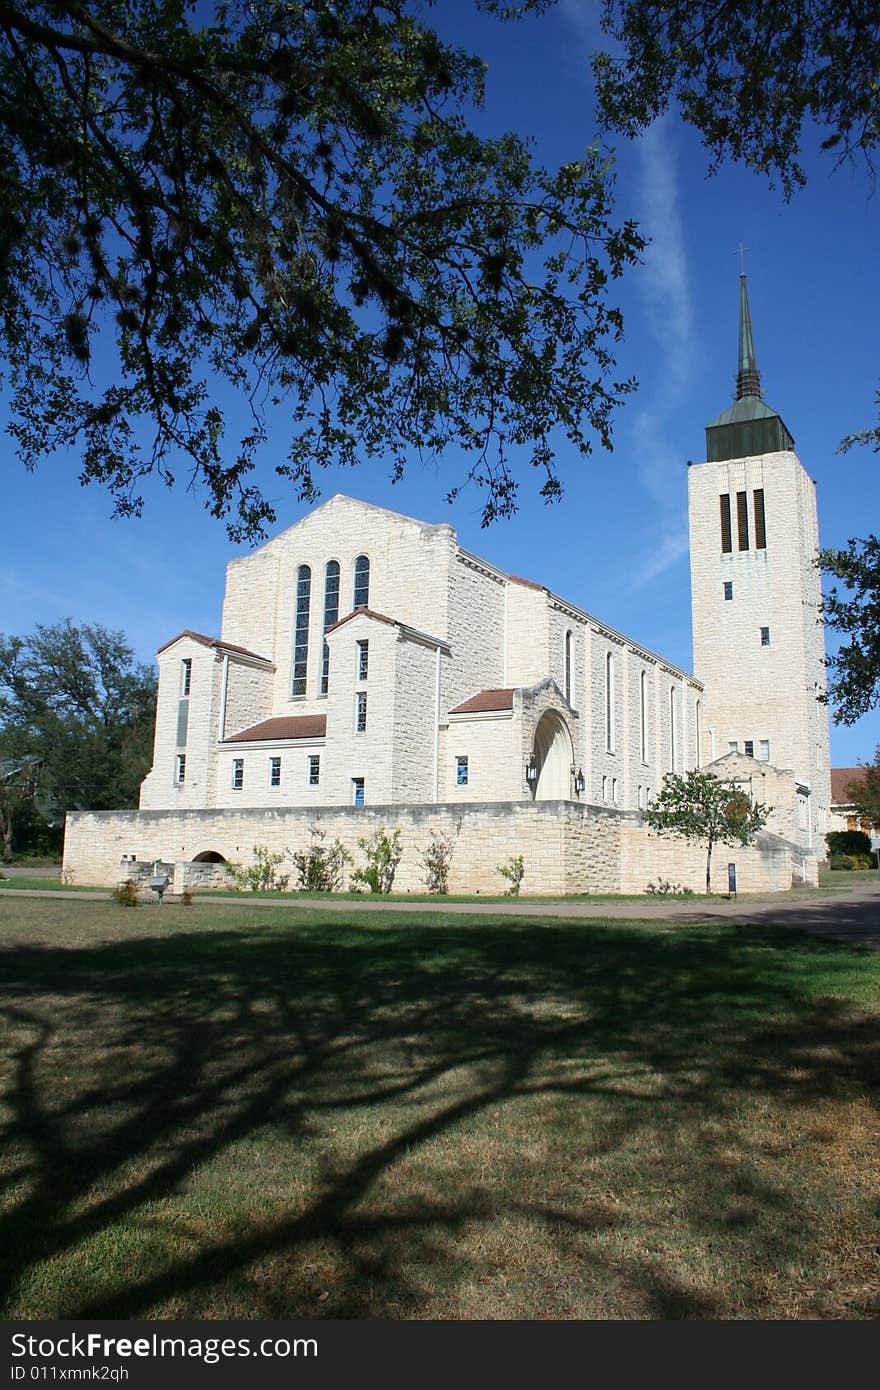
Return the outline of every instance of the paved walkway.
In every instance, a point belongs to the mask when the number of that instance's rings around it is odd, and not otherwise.
[[[568,900],[485,902],[468,903],[444,901],[421,902],[389,901],[375,898],[353,899],[258,899],[199,895],[194,902],[258,909],[283,906],[292,909],[374,912],[418,912],[475,915],[545,917],[557,919],[664,919],[676,922],[725,920],[742,925],[789,925],[812,933],[850,940],[880,950],[880,877],[875,881],[844,890],[800,891],[790,896],[750,896],[731,901],[724,897],[696,902],[649,897],[642,900],[585,902]],[[0,896],[38,897],[107,900],[108,890],[62,890],[4,889],[0,883]]]

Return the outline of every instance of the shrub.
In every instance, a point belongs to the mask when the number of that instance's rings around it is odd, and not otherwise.
[[[113,890],[113,899],[121,906],[134,908],[139,905],[137,886],[134,880],[128,879],[117,884]]]
[[[61,875],[61,881],[64,886],[72,886],[75,881],[75,871],[71,868],[63,868]]]
[[[682,885],[660,878],[656,883],[650,882],[647,886],[647,893],[651,895],[670,895],[693,896],[693,890]]]
[[[253,860],[250,865],[232,864],[228,866],[228,873],[235,888],[253,892],[268,891],[282,891],[287,887],[289,875],[277,875],[276,870],[284,861],[286,853],[270,851],[266,846],[256,845],[253,848]]]
[[[829,863],[832,870],[844,870],[848,871],[870,869],[876,867],[875,861],[871,855],[835,853],[831,855]]]
[[[311,826],[311,843],[305,851],[295,853],[292,855],[298,878],[297,888],[302,891],[320,891],[329,892],[338,891],[341,886],[345,865],[352,862],[351,857],[338,838],[326,845],[326,833],[317,826]]]
[[[853,830],[828,832],[825,837],[829,855],[832,859],[836,856],[856,855],[869,856],[871,852],[871,843],[870,836],[862,831]]]
[[[352,889],[364,887],[373,893],[387,894],[391,892],[396,870],[402,857],[401,832],[397,828],[389,838],[384,826],[367,837],[359,837],[358,844],[366,859],[365,865],[353,871],[351,882]]]
[[[519,896],[520,888],[524,875],[524,860],[522,854],[511,858],[506,865],[497,865],[497,872],[510,884],[505,893],[510,896]]]
[[[448,882],[449,870],[454,849],[454,838],[441,832],[431,831],[428,844],[420,856],[420,861],[425,872],[423,880],[429,892],[444,895],[448,893]]]
[[[180,901],[181,901],[181,905],[189,907],[193,905],[194,897],[193,890],[187,887],[182,890]]]

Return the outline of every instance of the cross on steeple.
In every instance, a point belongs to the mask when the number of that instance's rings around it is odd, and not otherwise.
[[[740,272],[741,276],[745,276],[744,261],[744,253],[750,249],[744,247],[741,241],[739,246],[734,254],[738,254],[740,258]]]

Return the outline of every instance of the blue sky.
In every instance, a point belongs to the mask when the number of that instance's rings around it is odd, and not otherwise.
[[[598,450],[585,461],[563,450],[559,462],[565,501],[547,508],[523,474],[519,516],[481,531],[479,496],[465,490],[451,509],[444,494],[460,476],[454,456],[436,467],[415,465],[403,482],[392,487],[380,464],[330,472],[321,480],[324,498],[340,491],[428,520],[452,522],[464,546],[515,572],[538,580],[681,665],[691,668],[686,461],[704,458],[704,425],[730,402],[736,368],[739,243],[744,242],[755,340],[765,399],[782,415],[817,486],[821,544],[833,546],[877,528],[878,456],[867,451],[835,452],[842,435],[871,423],[880,359],[876,328],[880,295],[880,204],[865,175],[807,151],[808,186],[787,204],[756,175],[730,167],[707,179],[705,154],[694,134],[668,116],[634,144],[618,143],[617,216],[636,218],[652,241],[641,265],[612,287],[625,314],[626,338],[619,351],[620,370],[641,382],[617,416],[613,454]],[[225,564],[238,552],[192,492],[149,485],[143,518],[111,521],[109,500],[99,488],[78,486],[76,458],[48,457],[32,475],[24,472],[7,441],[0,532],[0,631],[19,634],[66,617],[122,629],[142,660],[150,661],[158,645],[184,627],[219,634]],[[538,19],[506,25],[475,15],[467,0],[446,1],[433,15],[448,35],[481,54],[489,64],[483,128],[492,133],[511,128],[534,137],[537,157],[547,165],[578,157],[595,135],[587,57],[595,37],[594,5],[571,0]],[[832,762],[846,767],[871,756],[880,739],[880,711],[848,729],[832,725]],[[281,419],[260,473],[278,509],[279,530],[299,519],[304,510],[270,471],[285,451]]]

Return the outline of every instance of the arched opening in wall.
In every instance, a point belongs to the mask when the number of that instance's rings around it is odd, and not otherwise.
[[[191,863],[220,863],[224,864],[227,862],[224,856],[218,852],[211,850],[206,850],[194,856]]]
[[[538,772],[535,794],[535,800],[571,799],[571,769],[574,759],[572,739],[567,723],[556,711],[548,710],[540,718],[534,736],[534,756]]]

